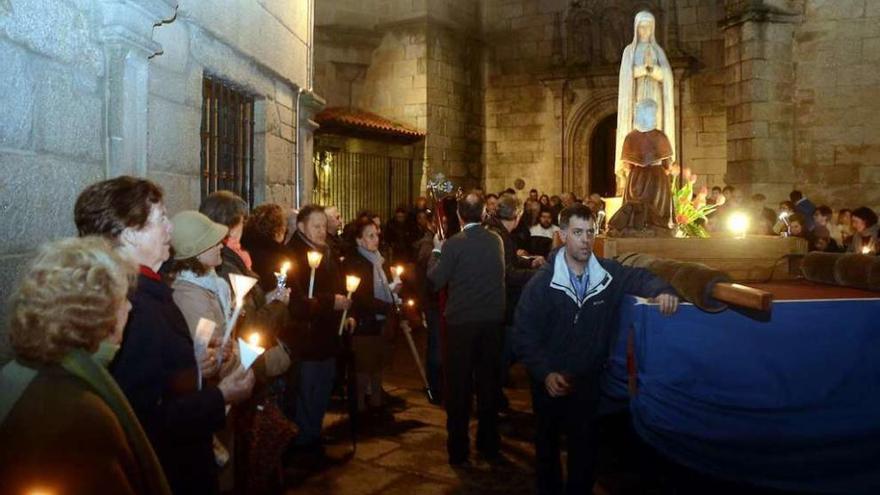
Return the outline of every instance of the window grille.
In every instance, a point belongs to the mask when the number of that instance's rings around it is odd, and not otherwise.
[[[201,199],[218,190],[228,190],[240,195],[253,208],[254,194],[254,98],[213,77],[205,76],[203,80],[203,91],[201,133]]]

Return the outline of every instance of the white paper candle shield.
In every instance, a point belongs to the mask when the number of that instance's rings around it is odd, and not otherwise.
[[[204,318],[200,318],[197,324],[194,341],[194,347],[196,362],[200,363],[202,358],[207,351],[211,338],[216,327],[216,322]],[[198,370],[198,386],[201,390],[201,379],[203,371],[199,365]]]
[[[265,350],[263,347],[249,343],[239,337],[238,339],[240,358],[241,363],[244,369],[247,370],[251,367],[254,362]]]
[[[256,278],[235,274],[230,274],[230,283],[233,289],[235,296],[235,305],[233,313],[227,323],[222,344],[225,346],[229,339],[232,331],[241,312],[244,298],[257,282]]]

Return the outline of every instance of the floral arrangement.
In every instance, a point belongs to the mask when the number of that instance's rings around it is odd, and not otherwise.
[[[705,227],[707,216],[715,210],[718,206],[707,204],[706,199],[709,191],[706,186],[701,187],[695,196],[694,189],[698,174],[692,174],[689,168],[682,169],[677,165],[673,165],[670,170],[671,191],[674,208],[674,217],[676,232],[676,237],[691,237],[708,238],[709,234]],[[681,174],[681,186],[679,186],[678,175]]]

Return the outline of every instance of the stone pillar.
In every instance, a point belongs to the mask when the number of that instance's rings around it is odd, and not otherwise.
[[[725,182],[738,188],[743,194],[762,193],[769,197],[786,197],[794,182],[794,146],[793,125],[794,85],[793,34],[801,16],[780,6],[780,1],[756,0],[726,0],[726,17],[722,26],[725,38],[725,66],[726,70],[725,101],[727,112],[727,170]]]
[[[298,108],[296,117],[298,124],[297,128],[296,147],[295,179],[296,185],[296,208],[312,202],[312,194],[314,186],[314,177],[312,161],[314,142],[314,132],[319,126],[312,118],[326,105],[324,99],[310,91],[300,91],[298,98]]]
[[[160,23],[173,19],[177,5],[176,0],[102,0],[101,5],[102,26],[99,34],[104,44],[106,71],[107,158],[106,171],[108,177],[126,174],[146,177],[147,167],[147,152],[149,59],[162,51],[162,46],[152,40],[153,28]]]

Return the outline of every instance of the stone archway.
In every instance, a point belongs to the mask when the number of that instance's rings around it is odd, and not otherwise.
[[[563,180],[563,187],[565,191],[572,191],[581,196],[589,193],[591,189],[590,178],[590,161],[592,146],[591,139],[600,122],[616,114],[617,108],[617,87],[594,88],[590,91],[581,92],[577,90],[573,91],[575,102],[582,101],[579,105],[575,105],[570,117],[566,118],[565,149],[566,156]]]

